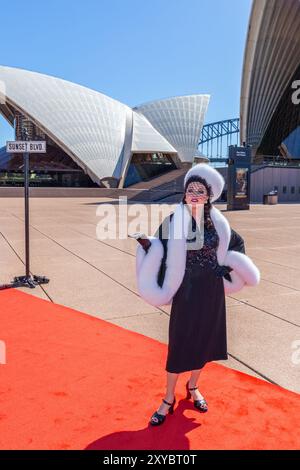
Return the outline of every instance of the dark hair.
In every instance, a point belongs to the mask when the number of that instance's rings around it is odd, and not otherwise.
[[[211,187],[204,178],[194,175],[196,176],[191,176],[187,181],[184,187],[184,192],[182,200],[182,204],[186,204],[186,201],[185,196],[188,185],[192,182],[198,182],[203,184],[206,188],[208,196],[208,200],[207,201],[204,205],[204,224],[206,228],[210,228],[213,227],[213,223],[210,216],[210,211],[212,207],[212,202],[211,204],[210,198],[213,194],[212,188]]]

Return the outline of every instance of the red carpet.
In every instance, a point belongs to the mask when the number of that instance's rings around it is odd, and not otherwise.
[[[1,292],[0,340],[5,341],[7,353],[7,364],[0,366],[0,449],[9,449],[193,449],[300,449],[299,421],[300,415],[300,404],[299,395],[214,363],[208,364],[203,371],[200,382],[200,389],[209,403],[209,412],[204,415],[197,412],[191,402],[184,400],[184,386],[188,373],[182,374],[178,380],[177,396],[178,404],[173,415],[168,415],[163,426],[153,428],[148,425],[148,420],[152,413],[159,405],[164,392],[166,345],[106,322],[18,291],[10,290]]]

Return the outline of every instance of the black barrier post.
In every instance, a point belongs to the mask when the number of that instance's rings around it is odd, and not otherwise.
[[[37,285],[49,283],[49,279],[44,276],[37,276],[35,275],[31,276],[30,271],[30,255],[29,212],[29,152],[25,151],[23,155],[24,169],[23,168],[24,176],[24,196],[25,218],[25,276],[14,277],[14,280],[9,284],[0,285],[0,290],[17,287],[24,287],[35,288]],[[22,128],[22,138],[24,141],[28,141],[28,132],[26,128]]]
[[[24,195],[25,217],[25,266],[26,278],[30,278],[30,256],[29,233],[29,153],[25,152],[23,157],[24,161]],[[24,134],[23,139],[27,141],[28,139],[27,130],[24,129]]]

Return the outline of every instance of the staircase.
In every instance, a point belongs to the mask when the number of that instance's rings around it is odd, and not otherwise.
[[[186,168],[179,168],[181,169],[176,169],[169,172],[149,181],[145,181],[132,185],[128,189],[136,193],[130,198],[130,201],[149,202],[153,203],[157,202],[161,203],[166,202],[170,203],[177,202],[181,199],[183,191],[183,183],[184,177],[188,169]]]

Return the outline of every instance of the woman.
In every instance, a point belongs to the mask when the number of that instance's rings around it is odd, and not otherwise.
[[[148,237],[152,244],[146,252],[140,245],[137,249],[137,284],[140,295],[151,305],[158,306],[172,303],[170,316],[168,352],[166,364],[167,378],[167,386],[166,393],[159,408],[151,417],[150,424],[158,425],[163,423],[168,412],[173,413],[175,402],[175,389],[179,374],[186,371],[191,371],[190,378],[186,385],[187,398],[193,397],[195,409],[205,413],[208,409],[207,402],[198,389],[197,384],[201,370],[208,361],[227,359],[226,317],[225,294],[236,292],[245,286],[253,286],[259,284],[260,276],[259,271],[250,258],[245,254],[244,241],[238,233],[231,229],[227,220],[223,215],[212,203],[220,197],[224,186],[224,179],[219,172],[205,163],[199,163],[188,171],[184,179],[184,197],[173,213],[165,219],[154,237]]]

